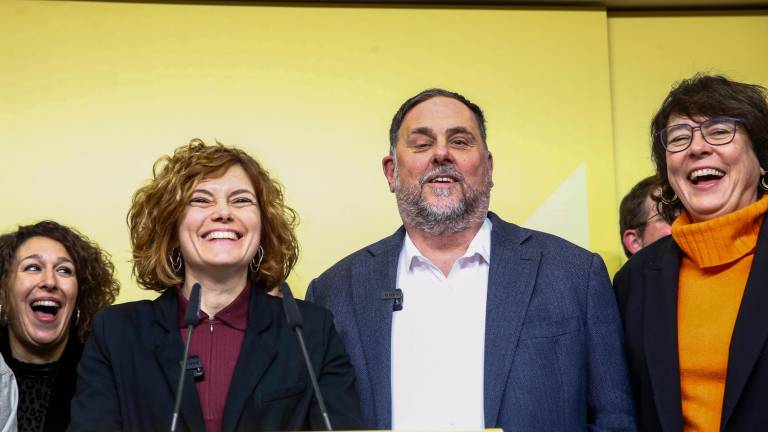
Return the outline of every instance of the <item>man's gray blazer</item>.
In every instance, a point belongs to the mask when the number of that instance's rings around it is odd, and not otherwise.
[[[634,410],[622,346],[621,326],[615,299],[603,261],[600,257],[555,236],[518,227],[488,213],[492,223],[491,252],[487,295],[484,370],[484,407],[486,427],[500,427],[508,431],[635,430]],[[391,332],[394,301],[381,299],[381,292],[395,290],[398,260],[406,231],[401,227],[396,233],[345,258],[310,283],[306,298],[330,309],[356,371],[358,391],[367,428],[391,429]],[[405,292],[404,307],[408,307],[408,298]]]

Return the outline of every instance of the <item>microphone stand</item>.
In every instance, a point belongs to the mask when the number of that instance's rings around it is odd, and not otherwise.
[[[195,283],[192,287],[184,319],[184,323],[187,328],[187,336],[181,364],[181,368],[177,391],[175,400],[172,420],[170,428],[170,432],[176,432],[178,418],[183,391],[186,372],[186,365],[189,355],[190,346],[194,327],[199,321],[199,315],[201,299],[201,284]]]
[[[313,388],[321,413],[325,427],[327,431],[333,431],[327,410],[308,354],[302,332],[303,320],[290,288],[287,284],[282,284],[283,302],[283,306],[285,311],[288,324],[296,333],[302,352]]]

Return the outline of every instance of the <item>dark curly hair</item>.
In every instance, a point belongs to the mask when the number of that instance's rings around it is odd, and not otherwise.
[[[184,212],[194,189],[201,180],[222,175],[231,166],[240,165],[246,173],[255,190],[262,218],[261,244],[265,253],[257,272],[248,272],[248,282],[260,284],[265,291],[270,291],[284,282],[298,259],[299,246],[295,233],[297,218],[295,211],[285,204],[282,186],[252,157],[243,150],[219,144],[209,145],[199,139],[192,139],[190,143],[176,149],[172,156],[161,156],[153,165],[153,178],[135,193],[127,216],[127,220],[133,252],[133,273],[142,288],[161,292],[183,281],[183,272],[174,272],[168,258],[177,239],[177,223]]]
[[[92,319],[94,314],[114,302],[120,288],[119,283],[115,278],[110,255],[93,242],[74,229],[62,225],[54,221],[46,220],[30,225],[19,226],[17,230],[0,236],[0,295],[4,304],[8,304],[9,279],[15,264],[17,250],[29,239],[35,237],[45,237],[61,243],[73,260],[78,287],[76,306],[80,311],[80,319],[76,325],[78,337],[84,342],[89,332]]]
[[[659,131],[666,127],[670,117],[674,115],[684,116],[691,119],[699,117],[708,118],[718,116],[726,116],[740,119],[739,124],[743,126],[752,143],[752,147],[761,167],[768,169],[768,91],[763,86],[737,82],[720,75],[697,74],[675,84],[651,122],[652,156],[662,188],[661,196],[669,198],[673,193],[667,174],[666,151],[661,142]],[[658,196],[657,201],[660,213],[670,224],[683,208],[682,204],[679,200],[667,205]],[[758,195],[762,196],[763,190],[758,186]]]

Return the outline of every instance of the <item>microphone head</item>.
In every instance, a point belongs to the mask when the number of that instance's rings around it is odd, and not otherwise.
[[[283,295],[283,306],[286,316],[287,321],[290,327],[295,329],[303,326],[303,320],[290,288],[286,282],[281,285],[281,291]]]
[[[192,287],[190,294],[189,299],[186,310],[184,320],[184,326],[193,326],[199,323],[199,314],[201,303],[201,286],[199,283],[195,283]]]

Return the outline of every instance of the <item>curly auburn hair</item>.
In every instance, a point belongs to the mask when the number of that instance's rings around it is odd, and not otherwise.
[[[739,125],[743,127],[751,141],[753,150],[762,168],[768,169],[768,91],[765,87],[733,81],[721,75],[709,75],[698,73],[692,77],[675,83],[651,122],[652,158],[656,168],[656,175],[660,179],[662,190],[660,196],[654,197],[660,214],[670,224],[684,208],[679,199],[667,204],[661,200],[661,196],[668,197],[674,193],[669,182],[667,173],[666,150],[662,144],[659,132],[665,128],[671,116],[678,115],[693,119],[698,117],[707,118],[722,116],[733,117],[739,119]],[[758,186],[758,199],[763,195],[763,190]]]
[[[299,247],[294,231],[297,223],[296,212],[285,204],[282,186],[253,158],[242,150],[220,144],[208,145],[200,139],[193,139],[187,145],[177,148],[171,156],[161,156],[153,166],[153,178],[134,194],[127,219],[133,253],[133,274],[143,288],[162,292],[175,285],[183,282],[183,275],[173,271],[169,257],[177,240],[177,224],[185,211],[194,189],[204,178],[217,178],[233,165],[240,165],[246,173],[254,188],[262,218],[261,241],[264,255],[257,272],[249,271],[248,279],[251,284],[258,284],[267,292],[284,282],[298,259]]]
[[[0,236],[0,283],[2,302],[9,305],[8,297],[10,277],[16,264],[16,252],[29,239],[35,237],[45,237],[61,243],[73,260],[78,288],[76,306],[80,311],[80,318],[76,325],[79,339],[84,342],[90,330],[91,323],[94,314],[114,302],[119,292],[120,286],[114,275],[114,267],[111,261],[111,256],[96,244],[74,229],[49,220],[45,220],[32,225],[19,226],[16,231]]]

